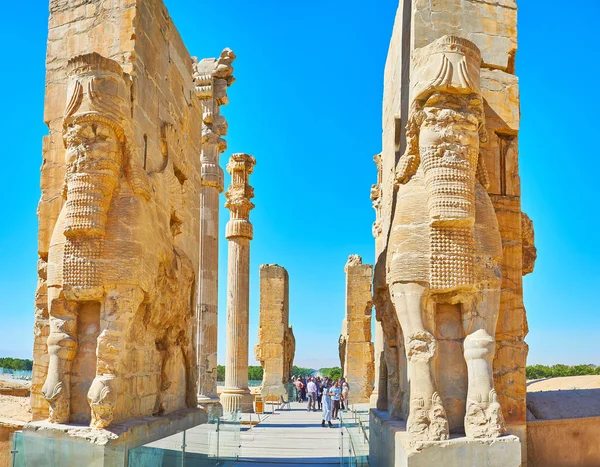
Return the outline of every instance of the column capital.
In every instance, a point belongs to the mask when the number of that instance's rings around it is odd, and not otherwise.
[[[230,210],[230,220],[226,227],[226,238],[230,238],[238,236],[244,237],[252,239],[252,226],[249,220],[250,211],[256,206],[250,201],[254,196],[254,190],[249,184],[249,176],[253,171],[256,161],[254,157],[250,155],[242,153],[237,153],[232,155],[226,169],[231,175],[231,183],[225,195],[227,200],[224,206]]]

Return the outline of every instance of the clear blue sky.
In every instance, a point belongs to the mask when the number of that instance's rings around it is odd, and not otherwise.
[[[287,268],[290,276],[290,317],[297,339],[297,365],[318,367],[338,364],[337,343],[344,311],[344,265],[349,254],[361,254],[365,262],[373,262],[374,245],[370,230],[374,215],[368,193],[376,177],[372,156],[381,149],[381,106],[383,71],[397,0],[378,0],[376,9],[371,2],[330,0],[296,2],[231,0],[224,2],[166,0],[167,6],[191,54],[201,57],[216,57],[224,47],[231,47],[239,57],[235,63],[237,81],[230,90],[230,105],[223,109],[230,126],[229,149],[222,159],[224,165],[232,151],[255,154],[257,165],[251,180],[256,192],[256,208],[251,215],[256,235],[251,247],[251,296],[250,345],[256,342],[258,323],[258,270],[261,263],[277,263]],[[529,322],[529,363],[600,363],[600,307],[596,292],[600,278],[598,179],[600,173],[596,89],[600,67],[596,45],[600,4],[597,0],[582,0],[572,9],[557,1],[521,0],[519,23],[520,46],[516,69],[521,80],[522,120],[520,139],[523,208],[535,222],[538,259],[535,272],[525,278],[525,299]],[[43,122],[44,66],[47,23],[47,0],[5,3],[2,24],[4,46],[1,67],[3,154],[0,248],[0,356],[31,357],[32,344],[33,299],[36,282],[36,207],[39,196],[39,168],[41,164],[41,139],[47,130]],[[226,242],[221,238],[220,362],[224,361],[226,262]],[[223,228],[229,212],[222,210]]]

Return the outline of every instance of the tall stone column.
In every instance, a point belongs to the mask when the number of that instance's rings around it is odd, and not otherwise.
[[[199,376],[198,385],[198,404],[219,403],[216,389],[217,369],[218,290],[218,245],[219,223],[219,196],[223,189],[223,171],[219,165],[220,154],[226,150],[226,141],[221,137],[227,135],[227,122],[220,114],[220,106],[228,103],[227,88],[234,82],[232,63],[236,56],[230,49],[225,49],[218,59],[211,58],[202,60],[194,65],[195,92],[201,103],[203,112],[201,167],[200,212],[200,238],[197,307],[197,349]]]
[[[381,383],[387,381],[387,375],[381,375],[383,360],[384,337],[381,322],[376,319],[375,322],[374,348],[374,386],[373,391],[370,397],[370,407],[376,407],[379,396],[379,388]],[[376,258],[381,248],[382,241],[381,200],[381,185],[382,173],[381,154],[374,155],[374,161],[377,167],[377,184],[372,185],[371,192],[372,205],[376,215],[376,219],[373,224],[372,231],[376,246]]]
[[[248,183],[249,176],[252,172],[255,164],[255,158],[246,154],[233,154],[227,166],[227,170],[231,175],[231,183],[226,194],[227,201],[225,205],[230,211],[230,219],[226,227],[226,237],[229,241],[228,256],[227,328],[226,341],[226,362],[225,387],[220,397],[224,412],[232,412],[238,410],[245,413],[253,411],[253,400],[248,387],[248,360],[249,312],[249,277],[250,241],[253,236],[253,229],[249,219],[250,210],[254,208],[254,204],[250,201],[254,196],[253,188]]]

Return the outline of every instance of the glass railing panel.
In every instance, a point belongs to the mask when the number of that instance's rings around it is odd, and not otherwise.
[[[61,467],[67,465],[77,465],[89,467],[102,467],[108,465],[117,467],[124,466],[126,457],[124,449],[118,448],[109,448],[88,442],[84,439],[60,437],[54,438],[43,436],[34,432],[15,432],[12,437],[11,450],[12,459],[10,465],[16,467]]]
[[[128,459],[128,467],[181,467],[184,463],[184,451],[185,447],[184,436],[184,432],[180,432],[166,438],[129,450]]]
[[[350,410],[341,413],[340,420],[340,463],[344,466],[361,467],[368,466],[368,456],[369,452],[368,435],[368,417],[364,416],[369,413],[365,411]]]
[[[129,467],[179,467],[192,466],[196,467],[213,466],[224,467],[233,463],[240,456],[240,430],[241,426],[239,413],[220,415],[218,411],[209,411],[209,419],[206,423],[145,445],[129,451]]]

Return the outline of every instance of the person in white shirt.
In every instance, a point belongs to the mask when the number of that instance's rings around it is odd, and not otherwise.
[[[308,403],[308,411],[317,411],[317,387],[312,377],[307,383]]]
[[[331,398],[329,394],[329,383],[326,379],[323,383],[322,408],[322,422],[321,426],[324,427],[326,422],[330,428],[333,428],[332,421],[331,423],[332,417],[332,403]]]

